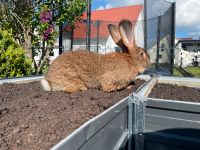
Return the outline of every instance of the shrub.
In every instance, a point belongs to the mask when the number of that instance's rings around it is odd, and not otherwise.
[[[21,48],[19,44],[15,41],[12,35],[12,33],[13,32],[0,29],[0,78],[17,77],[22,76],[26,76],[31,74],[31,60],[27,58],[26,54],[24,49]]]

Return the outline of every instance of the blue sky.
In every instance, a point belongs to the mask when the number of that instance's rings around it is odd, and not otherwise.
[[[92,10],[96,10],[97,9],[101,6],[104,6],[104,8],[106,4],[106,0],[93,0],[92,3]]]
[[[199,38],[200,36],[200,16],[199,18],[200,12],[200,0],[167,0],[170,1],[176,1],[176,37],[188,37]],[[116,7],[120,7],[129,5],[140,4],[144,0],[92,0],[92,10],[101,9],[111,8]]]

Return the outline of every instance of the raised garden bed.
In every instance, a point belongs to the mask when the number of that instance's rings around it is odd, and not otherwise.
[[[152,90],[148,97],[151,98],[165,99],[172,100],[176,100],[192,102],[200,102],[200,88],[195,88],[184,86],[179,86],[175,84],[176,85],[170,84],[159,83],[155,85]]]
[[[200,79],[190,78],[163,77],[157,78],[157,82],[152,82],[154,88],[147,88],[149,93],[147,102],[146,102],[145,125],[144,136],[145,150],[157,149],[158,150],[168,149],[173,150],[199,150],[200,144]]]
[[[116,150],[120,149],[127,150],[155,150],[153,149],[162,150],[199,150],[200,144],[200,107],[199,98],[197,94],[197,101],[193,102],[188,102],[187,98],[182,101],[176,98],[172,98],[162,99],[166,97],[148,98],[150,93],[160,89],[161,91],[156,93],[159,97],[168,85],[164,85],[164,90],[162,90],[163,84],[169,83],[173,90],[166,90],[170,92],[176,89],[175,84],[179,86],[186,86],[193,90],[198,90],[200,87],[200,79],[188,78],[160,77],[155,77],[150,80],[150,76],[140,76],[140,79],[149,80],[138,89],[134,94],[132,90],[125,89],[117,92],[107,93],[96,90],[89,90],[84,92],[80,92],[72,94],[61,93],[54,97],[54,93],[44,92],[41,90],[37,82],[31,83],[35,86],[31,87],[27,84],[5,84],[1,86],[1,91],[9,91],[5,97],[14,97],[20,95],[22,98],[15,98],[16,104],[11,98],[11,102],[1,97],[1,116],[0,129],[1,141],[0,145],[5,144],[0,149],[8,149],[11,143],[11,149],[48,149],[53,146],[52,150],[63,150],[67,149],[74,150],[86,150],[90,149],[103,150],[101,149]],[[34,145],[28,145],[29,143],[22,145],[23,141],[16,141],[23,136],[27,139],[24,139]],[[20,123],[18,119],[14,119],[20,115],[13,114],[17,110],[17,114],[24,116]],[[27,91],[33,98],[32,100],[26,99],[27,95]],[[23,88],[25,92],[20,92],[20,85],[27,85]],[[68,110],[75,110],[70,114],[74,117],[70,118]],[[41,92],[32,92],[34,87]],[[19,93],[13,92],[13,88],[19,90]],[[12,123],[4,124],[5,120]],[[65,100],[61,100],[64,94]],[[81,109],[76,109],[76,105]],[[74,124],[73,129],[70,124]],[[2,107],[7,105],[6,109]],[[9,125],[8,129],[5,125]],[[46,148],[45,144],[49,144]],[[57,139],[58,135],[61,138]],[[42,144],[42,147],[37,146]],[[36,137],[33,135],[40,135]],[[33,124],[30,123],[34,120]],[[15,105],[18,105],[18,109]],[[2,118],[6,116],[4,120]]]
[[[0,85],[0,149],[49,149],[67,136],[84,123],[94,117],[101,113],[136,90],[140,86],[146,81],[143,80],[136,80],[134,83],[133,88],[109,93],[105,92],[95,89],[88,90],[83,92],[79,92],[71,94],[67,94],[63,92],[59,91],[53,92],[44,92],[41,88],[39,82],[26,83],[20,84],[6,84]]]

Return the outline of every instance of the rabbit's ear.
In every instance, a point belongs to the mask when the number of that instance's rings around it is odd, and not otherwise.
[[[122,40],[125,46],[130,50],[134,47],[135,47],[134,31],[134,25],[128,20],[122,20],[121,22],[120,20],[119,27],[119,28]]]
[[[119,31],[119,28],[112,24],[109,24],[108,27],[108,29],[112,37],[112,38],[116,44],[117,45],[121,48],[122,52],[123,52],[127,53],[128,51],[127,47],[125,46],[122,40],[121,35]]]

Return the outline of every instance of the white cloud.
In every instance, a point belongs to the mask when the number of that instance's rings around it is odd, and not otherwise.
[[[177,6],[176,13],[176,20],[177,26],[187,27],[189,26],[198,27],[200,24],[200,16],[199,18],[200,10],[200,1],[198,0],[176,0],[176,8]]]
[[[177,29],[181,29],[183,31],[181,32],[186,32],[188,36],[191,36],[197,38],[200,36],[200,16],[199,18],[200,10],[200,1],[198,0],[176,0],[176,21]]]
[[[97,8],[97,10],[101,10],[105,9],[114,8],[109,4],[104,5],[106,6],[101,6]]]
[[[200,12],[200,0],[168,0],[168,1],[173,2],[175,1],[176,3],[176,26],[178,30],[182,30],[181,31],[186,33],[186,35],[190,36],[199,37],[200,27],[200,16],[199,18]],[[97,9],[104,9],[109,8],[126,6],[130,5],[141,4],[143,3],[143,0],[105,0],[107,5],[101,6]],[[160,7],[162,7],[161,5]]]
[[[200,31],[196,31],[198,32],[189,32],[188,35],[195,37],[200,37]]]
[[[104,6],[100,6],[95,10],[102,10],[106,8]]]
[[[128,5],[140,4],[144,1],[142,0],[106,0],[106,5],[104,6],[99,6],[101,7],[97,8],[98,10],[112,8],[117,7],[130,6]]]

